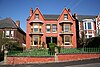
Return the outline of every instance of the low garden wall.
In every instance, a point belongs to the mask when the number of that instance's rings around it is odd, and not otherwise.
[[[21,56],[8,56],[7,59],[7,64],[19,64],[32,63],[42,63],[55,62],[55,60],[54,56],[50,56],[40,57],[36,56],[38,57],[34,56],[29,57],[25,56],[27,57],[23,56],[25,57]],[[83,60],[87,59],[100,58],[100,53],[87,53],[81,54],[82,53],[78,54],[60,54],[56,55],[58,56],[58,62],[71,61]]]

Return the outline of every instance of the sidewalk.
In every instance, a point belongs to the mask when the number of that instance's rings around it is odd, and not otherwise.
[[[68,66],[79,65],[92,64],[96,63],[100,63],[100,58],[95,58],[97,59],[91,59],[85,60],[73,61],[61,62],[47,63],[39,63],[27,64],[23,64],[9,65],[0,65],[0,67],[63,67]]]

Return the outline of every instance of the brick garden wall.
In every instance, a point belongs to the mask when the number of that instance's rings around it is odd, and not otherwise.
[[[13,57],[9,56],[8,58],[7,56],[7,61],[8,59],[7,64],[19,64],[32,63],[41,63],[54,62],[54,57],[53,56],[51,57]],[[71,61],[82,60],[87,59],[100,58],[100,53],[96,54],[97,53],[93,54],[59,54],[58,57],[58,62],[67,61]]]

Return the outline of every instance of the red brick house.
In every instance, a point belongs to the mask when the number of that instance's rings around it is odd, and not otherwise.
[[[28,49],[34,47],[32,48],[37,47],[41,47],[41,44],[44,42],[47,46],[48,48],[48,44],[51,43],[55,43],[59,46],[71,48],[75,48],[77,47],[76,36],[76,23],[74,18],[72,17],[70,9],[68,9],[64,8],[64,9],[60,15],[50,15],[42,14],[40,10],[38,9],[40,8],[37,8],[33,11],[32,7],[30,10],[30,15],[27,20],[26,35],[26,48]]]
[[[6,18],[1,20],[0,21],[0,33],[2,33],[2,38],[7,38],[11,39],[15,41],[18,41],[22,46],[22,43],[25,43],[25,38],[26,34],[20,27],[20,21],[16,21],[16,23],[10,18]]]

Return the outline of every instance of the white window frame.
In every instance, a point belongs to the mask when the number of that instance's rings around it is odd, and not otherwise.
[[[14,37],[14,31],[12,29],[11,33],[11,37]]]
[[[94,23],[92,19],[85,19],[84,18],[83,23],[84,30],[90,30],[94,30],[93,23]],[[88,23],[91,23],[91,29],[88,29]],[[86,24],[86,29],[85,28],[85,22]]]
[[[35,14],[35,20],[38,20],[39,18],[39,14]]]
[[[50,33],[51,31],[51,25],[50,24],[46,24],[46,33]],[[47,29],[50,29],[50,31],[47,31]],[[49,27],[49,25],[50,25],[50,26]]]
[[[8,35],[9,37],[10,33],[10,30],[6,30],[5,36],[6,35]]]
[[[53,24],[52,25],[52,32],[55,33],[57,32],[57,28],[57,24]],[[55,25],[56,27],[56,28],[53,28],[53,25]],[[56,29],[56,31],[53,31],[53,29]]]
[[[64,20],[68,20],[68,14],[64,14]]]

